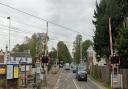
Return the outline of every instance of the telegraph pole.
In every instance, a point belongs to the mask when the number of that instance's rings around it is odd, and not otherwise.
[[[57,56],[56,63],[56,67],[57,67],[58,55],[58,45],[57,48]]]
[[[83,63],[82,54],[82,39],[80,42],[80,63],[82,64]]]

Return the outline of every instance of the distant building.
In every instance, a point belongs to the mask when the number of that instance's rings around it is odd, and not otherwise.
[[[4,56],[5,54],[1,48],[0,53],[0,65],[2,63],[3,64],[5,59]]]
[[[11,52],[10,57],[11,55],[11,59],[9,60],[16,61],[19,63],[24,62],[28,63],[32,63],[32,58],[29,52]]]
[[[87,49],[87,53],[88,63],[90,65],[96,65],[97,63],[96,56],[95,58],[96,53],[93,49],[93,47],[91,46]]]
[[[92,46],[91,46],[87,49],[87,53],[88,63],[91,67],[91,65],[95,65],[104,66],[105,63],[106,65],[106,62],[104,58],[100,58],[102,59],[99,61],[97,61],[96,56],[96,52],[94,51]]]

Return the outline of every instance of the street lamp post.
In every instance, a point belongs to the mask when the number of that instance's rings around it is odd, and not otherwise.
[[[12,59],[10,57],[10,32],[11,22],[11,18],[9,17],[6,18],[9,20],[9,40],[8,38],[9,42],[8,40],[9,44],[8,42],[9,46],[9,53],[8,58],[6,62],[6,75],[7,73],[7,63],[8,59]],[[6,77],[6,89],[8,89],[8,82]]]
[[[83,58],[82,55],[82,41],[81,39],[80,46],[80,63],[82,64],[83,63],[83,59],[81,58]]]
[[[10,51],[10,36],[11,24],[11,18],[9,17],[6,18],[9,20],[9,53]]]
[[[72,51],[73,59],[73,64],[75,60],[74,61],[75,56],[74,58],[75,50],[73,47]]]

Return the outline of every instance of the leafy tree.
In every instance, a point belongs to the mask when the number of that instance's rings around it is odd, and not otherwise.
[[[35,58],[37,54],[36,52],[37,52],[36,48],[38,40],[36,36],[36,34],[33,34],[29,43],[28,43],[30,51],[30,53],[31,55],[34,63],[35,59]]]
[[[17,52],[24,52],[24,51],[29,49],[27,44],[23,44],[25,43],[21,44],[16,44],[16,45],[12,50],[12,51]]]
[[[82,57],[83,59],[87,59],[87,49],[92,45],[93,45],[92,41],[88,40],[84,40],[86,41],[82,42]]]
[[[80,53],[80,49],[82,41],[82,37],[79,33],[76,37],[75,41],[74,42],[74,59],[76,63],[80,63],[80,55],[81,57]]]
[[[54,48],[52,48],[52,49],[49,53],[54,63],[55,63],[55,62],[57,58],[57,50]]]
[[[68,48],[67,49],[66,43],[65,45],[63,41],[59,41],[61,42],[58,42],[57,46],[58,50],[58,57],[59,61],[62,61],[71,63],[71,58],[72,60],[71,55]]]
[[[101,0],[99,4],[96,3],[96,10],[94,12],[94,16],[95,20],[93,20],[93,22],[95,26],[96,29],[94,37],[94,48],[96,52],[97,55],[100,55],[100,57],[107,56],[108,58],[110,54],[109,39],[109,26],[108,22],[109,16],[111,19],[112,33],[113,47],[114,51],[116,49],[121,58],[121,67],[126,68],[128,68],[128,56],[127,47],[128,39],[127,34],[128,36],[127,28],[128,28],[124,23],[126,24],[128,15],[128,0]]]
[[[119,36],[116,40],[116,45],[115,45],[117,49],[119,54],[120,54],[121,60],[120,59],[121,64],[120,67],[124,68],[128,68],[128,28],[124,28],[126,29],[120,29],[120,35]]]
[[[96,29],[94,37],[94,48],[96,52],[97,55],[100,55],[100,57],[103,57],[105,54],[108,58],[110,54],[109,39],[109,17],[111,18],[112,32],[113,44],[113,48],[116,49],[115,42],[116,44],[116,40],[118,36],[118,33],[120,33],[120,29],[119,31],[118,29],[123,27],[123,24],[122,24],[127,15],[128,11],[128,0],[101,0],[101,1],[98,5],[96,2],[96,10],[94,12],[94,16],[95,20],[93,20],[94,26],[95,24]]]
[[[108,20],[105,16],[106,11],[105,13],[105,11],[107,6],[107,1],[105,0],[101,0],[100,4],[98,5],[96,2],[96,10],[94,11],[94,15],[95,21],[92,22],[95,24],[96,29],[94,37],[94,49],[96,52],[96,54],[101,56],[102,57],[105,55],[109,56],[110,52],[109,51],[109,37],[108,30],[109,32],[108,27]]]

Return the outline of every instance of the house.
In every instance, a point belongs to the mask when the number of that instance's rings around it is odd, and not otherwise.
[[[89,66],[93,65],[104,66],[106,63],[105,58],[101,58],[100,62],[99,60],[98,62],[96,58],[96,53],[93,49],[93,46],[90,46],[87,50],[87,51],[88,64]]]
[[[18,61],[16,62],[21,63],[26,62],[27,64],[31,64],[32,62],[32,58],[30,54],[30,52],[11,52],[10,55],[11,56],[10,60],[14,61]]]

